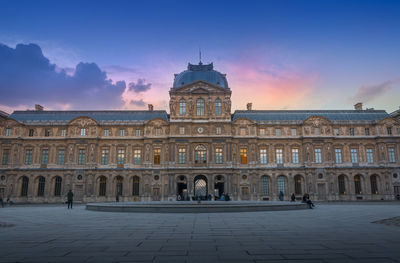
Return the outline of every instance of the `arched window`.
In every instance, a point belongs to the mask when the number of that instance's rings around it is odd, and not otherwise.
[[[372,175],[370,178],[371,188],[371,194],[378,194],[377,176],[376,175]]]
[[[56,176],[55,180],[54,191],[54,196],[61,196],[61,192],[62,178],[60,176]]]
[[[340,175],[338,178],[338,184],[339,190],[339,194],[346,194],[345,178],[345,176],[344,175]]]
[[[117,176],[116,179],[116,195],[120,196],[122,195],[123,187],[123,178],[121,176]]]
[[[296,175],[294,178],[295,184],[295,194],[297,195],[301,195],[302,193],[302,179],[300,175]]]
[[[360,175],[356,175],[354,178],[355,190],[355,194],[362,194],[361,179]]]
[[[140,178],[138,176],[134,176],[133,179],[133,196],[139,196],[139,188]]]
[[[37,196],[41,197],[44,196],[45,184],[45,178],[42,176],[40,176],[38,180],[38,183]]]
[[[183,99],[181,99],[179,103],[179,114],[182,115],[186,115],[186,101]]]
[[[195,149],[195,163],[206,163],[206,147],[205,147],[202,145],[197,145]]]
[[[279,176],[278,179],[278,195],[280,192],[285,193],[285,180],[284,176]]]
[[[197,112],[197,116],[204,116],[204,100],[200,98],[200,99],[197,100],[197,104],[196,106]]]
[[[22,177],[21,194],[20,192],[21,197],[26,197],[28,193],[28,190],[29,178],[25,176]]]
[[[215,104],[215,115],[221,115],[222,113],[222,104],[220,99],[216,99]]]
[[[262,195],[266,196],[269,195],[269,191],[268,178],[267,176],[263,176],[261,177],[262,183]]]
[[[106,196],[107,179],[107,178],[103,176],[101,176],[99,182],[100,182],[99,185],[99,196]]]

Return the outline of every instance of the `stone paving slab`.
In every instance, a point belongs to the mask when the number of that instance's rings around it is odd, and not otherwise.
[[[85,206],[79,205],[70,210],[63,206],[30,205],[9,207],[0,209],[0,222],[9,226],[0,228],[0,262],[208,262],[255,262],[306,263],[330,262],[373,263],[400,262],[400,228],[391,224],[376,224],[371,222],[389,222],[400,216],[400,203],[364,203],[362,204],[319,204],[316,209],[306,210],[233,213],[172,214],[140,213],[103,213],[85,210]]]

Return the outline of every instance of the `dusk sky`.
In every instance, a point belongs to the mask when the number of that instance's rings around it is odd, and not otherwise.
[[[355,102],[363,102],[365,107],[385,110],[390,113],[400,107],[400,1],[204,1],[6,1],[0,0],[0,109],[9,113],[18,109],[33,109],[35,104],[41,104],[47,109],[98,109],[146,109],[148,103],[153,103],[156,109],[168,110],[168,92],[172,85],[174,73],[179,73],[187,68],[187,63],[198,63],[200,47],[203,63],[213,62],[216,70],[226,74],[232,93],[232,110],[245,109],[247,102],[253,102],[253,109],[352,109]]]

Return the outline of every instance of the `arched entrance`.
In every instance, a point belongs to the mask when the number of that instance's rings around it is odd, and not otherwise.
[[[189,200],[188,194],[187,191],[187,181],[186,176],[182,175],[181,175],[177,177],[177,199],[180,200]]]
[[[203,175],[199,175],[194,178],[194,196],[196,199],[200,198],[201,200],[205,200],[207,199],[208,191],[208,187],[207,178]]]
[[[220,175],[217,175],[215,178],[214,192],[215,198],[216,200],[220,199],[221,196],[225,193],[224,184],[224,176]]]

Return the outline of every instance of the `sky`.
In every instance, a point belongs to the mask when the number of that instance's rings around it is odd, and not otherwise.
[[[0,109],[9,113],[15,110],[33,109],[35,104],[40,104],[49,110],[87,110],[146,109],[148,104],[153,104],[156,109],[168,111],[169,90],[172,86],[174,74],[186,69],[188,63],[199,63],[199,49],[201,49],[203,63],[214,62],[214,69],[226,74],[232,93],[232,110],[245,109],[248,102],[252,102],[255,110],[338,109],[353,109],[354,103],[363,102],[365,108],[383,109],[390,113],[398,109],[400,105],[400,1],[329,1],[284,1],[99,1],[36,1],[0,0]]]

